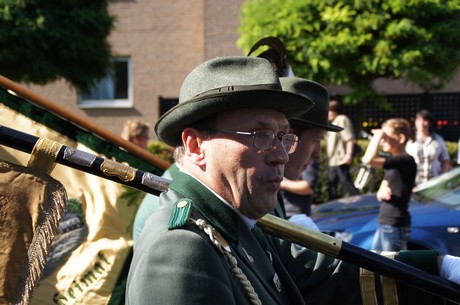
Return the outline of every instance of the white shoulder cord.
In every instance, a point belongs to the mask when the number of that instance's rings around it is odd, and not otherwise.
[[[262,305],[262,304],[258,296],[251,283],[241,269],[237,265],[237,261],[235,257],[231,254],[230,248],[225,240],[213,227],[208,224],[202,219],[195,220],[191,219],[201,229],[207,234],[211,241],[213,245],[217,248],[219,252],[225,256],[231,267],[231,270],[241,283],[248,296],[250,300],[253,305]]]

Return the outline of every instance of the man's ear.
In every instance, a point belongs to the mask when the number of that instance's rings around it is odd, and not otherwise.
[[[401,144],[405,144],[407,141],[408,140],[405,134],[401,133],[399,135],[399,143]]]
[[[185,128],[182,133],[182,140],[184,144],[185,150],[185,154],[197,165],[202,167],[205,163],[205,154],[203,145],[207,137],[200,131],[194,128]]]

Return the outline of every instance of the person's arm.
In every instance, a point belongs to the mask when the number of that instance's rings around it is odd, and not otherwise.
[[[356,141],[355,139],[352,122],[349,117],[346,116],[342,114],[338,116],[337,121],[337,125],[343,128],[344,129],[340,132],[340,136],[343,140],[345,153],[343,159],[343,164],[351,165],[353,160],[353,155],[354,145]]]
[[[296,181],[285,178],[284,178],[282,182],[281,183],[281,189],[297,195],[313,195],[314,193],[314,189],[313,191],[312,187],[307,181],[303,180],[296,180]]]
[[[391,199],[392,192],[391,189],[387,180],[382,180],[381,184],[376,194],[377,199],[381,202],[383,201],[387,201]]]
[[[361,305],[368,304],[361,298],[365,296],[373,298],[384,297],[390,299],[397,299],[399,305],[410,305],[414,304],[421,305],[445,304],[443,298],[424,291],[400,281],[395,281],[396,289],[388,289],[386,280],[382,282],[379,275],[351,264],[306,248],[297,252],[295,258],[289,261],[287,268],[305,299],[311,304],[333,305],[338,304],[352,304]],[[405,250],[407,251],[382,253],[382,255],[389,256],[401,262],[434,275],[439,275],[439,266],[440,262],[437,251],[431,250]],[[447,265],[441,268],[453,268]]]
[[[444,140],[443,139],[439,137],[440,139],[438,142],[441,150],[440,159],[441,163],[441,167],[442,173],[444,173],[448,171],[452,168],[452,164],[449,153],[448,152],[447,147]]]
[[[373,135],[372,138],[369,143],[365,153],[362,158],[362,163],[370,165],[373,167],[378,168],[382,168],[385,161],[385,158],[379,157],[378,154],[379,145],[381,140],[384,135],[383,131],[380,129],[374,129],[376,130],[372,130]]]
[[[458,146],[457,159],[457,164],[460,164],[460,138],[459,140]]]
[[[138,241],[139,254],[135,255],[128,279],[126,294],[126,305],[152,305],[175,304],[187,305],[206,304],[235,304],[236,297],[232,294],[231,271],[225,269],[226,264],[220,253],[214,249],[210,243],[200,235],[187,230],[170,230],[169,232]]]
[[[443,160],[445,161],[441,161],[442,172],[444,173],[448,171],[452,168],[452,165],[450,160]]]
[[[316,225],[312,219],[312,218],[305,214],[296,214],[289,218],[289,221],[305,227],[315,231],[320,232],[320,230],[317,225]]]
[[[460,285],[460,258],[455,256],[447,255],[443,256],[439,256],[438,259],[439,270],[440,276],[453,282]]]
[[[344,158],[345,164],[350,165],[352,164],[353,158],[353,152],[354,148],[355,140],[350,140],[345,143],[345,154]]]

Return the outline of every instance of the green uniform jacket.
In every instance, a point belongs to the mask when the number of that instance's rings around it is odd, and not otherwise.
[[[146,221],[144,229],[137,242],[127,281],[126,305],[160,304],[251,304],[249,295],[244,288],[244,276],[248,279],[262,304],[305,304],[325,304],[329,305],[342,304],[400,304],[412,304],[423,305],[443,304],[442,300],[426,293],[381,277],[341,261],[307,249],[292,251],[293,245],[262,233],[257,227],[251,232],[236,213],[199,182],[180,171],[174,178],[169,191],[161,195],[159,209]],[[397,254],[395,258],[432,273],[437,273],[436,253],[432,251],[410,251]],[[238,271],[229,261],[212,243],[208,235],[191,220],[202,219],[217,230],[229,245],[230,251],[243,275],[237,276]],[[184,199],[192,205],[190,220],[184,224],[173,229],[167,229],[171,219],[177,219],[175,205]]]
[[[174,178],[167,193],[163,193],[160,198],[160,208],[146,221],[145,226],[137,242],[127,281],[126,294],[126,305],[156,304],[162,305],[197,304],[252,304],[241,280],[242,276],[237,277],[238,270],[233,269],[229,261],[211,242],[207,234],[195,224],[188,222],[180,228],[169,230],[168,226],[175,204],[185,197],[193,203],[191,219],[203,219],[220,233],[229,245],[231,255],[236,259],[237,265],[250,282],[262,304],[304,304],[303,300],[277,255],[272,251],[273,247],[258,227],[256,235],[251,232],[247,226],[235,212],[200,183],[186,174],[179,172]]]

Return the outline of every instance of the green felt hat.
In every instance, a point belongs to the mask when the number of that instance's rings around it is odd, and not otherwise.
[[[326,130],[336,132],[343,130],[343,128],[329,123],[328,117],[329,107],[329,102],[330,100],[328,91],[325,87],[313,81],[296,77],[281,77],[280,80],[283,90],[305,96],[307,98],[314,102],[314,106],[309,111],[290,119],[291,124],[294,125],[307,127],[312,126],[319,127]]]
[[[290,92],[283,91],[278,77],[269,61],[263,58],[238,56],[220,57],[204,62],[193,70],[185,79],[180,90],[179,103],[159,118],[155,126],[155,130],[160,140],[171,146],[177,146],[181,144],[181,132],[187,127],[201,119],[219,112],[232,109],[258,107],[275,109],[285,114],[288,119],[308,111],[313,105],[312,101],[307,97]]]

